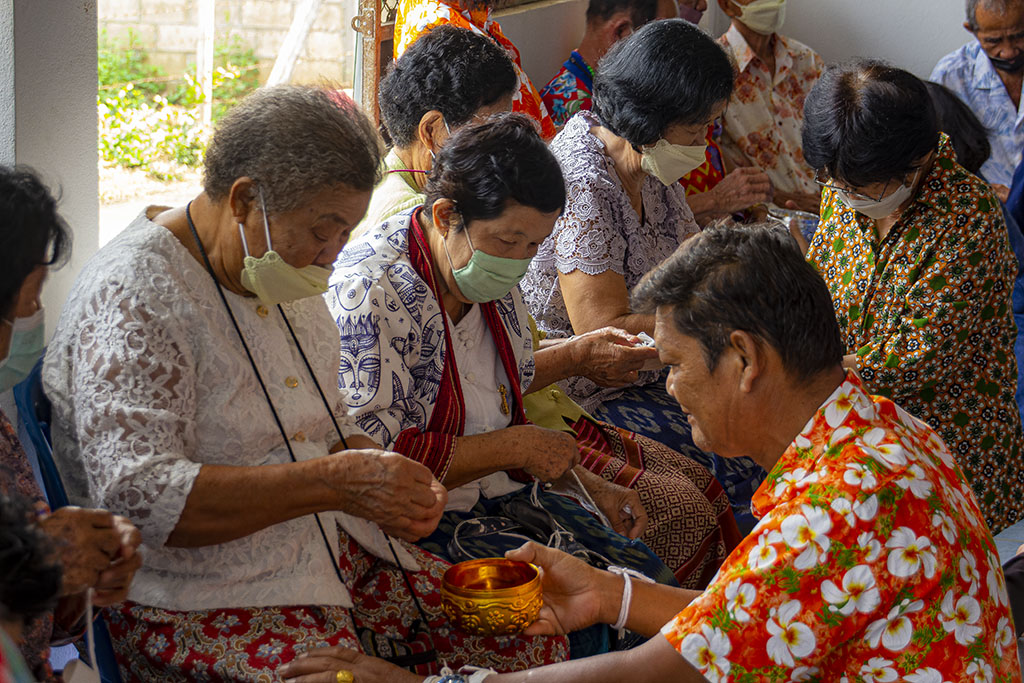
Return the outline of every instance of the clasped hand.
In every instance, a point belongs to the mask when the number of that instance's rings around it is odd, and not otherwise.
[[[604,327],[575,337],[565,343],[571,344],[579,374],[604,387],[616,387],[629,385],[637,381],[639,372],[646,362],[658,358],[657,350],[651,347],[643,346],[640,338],[616,327]]]

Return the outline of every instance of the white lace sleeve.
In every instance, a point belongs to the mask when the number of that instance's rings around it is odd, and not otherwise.
[[[132,519],[141,532],[145,543],[152,547],[162,546],[176,525],[201,466],[186,456],[195,438],[195,363],[183,330],[175,324],[175,318],[156,296],[142,304],[136,291],[121,287],[100,289],[84,307],[76,335],[78,342],[71,351],[73,397],[80,397],[75,408],[75,428],[92,501],[100,506]]]
[[[554,244],[555,261],[559,272],[568,273],[578,270],[592,276],[610,269],[623,275],[627,244],[621,229],[622,210],[613,194],[622,192],[616,185],[600,175],[600,168],[590,168],[585,171],[572,174],[567,173],[567,177],[576,176],[567,182],[567,197],[565,211],[556,223],[552,237]]]

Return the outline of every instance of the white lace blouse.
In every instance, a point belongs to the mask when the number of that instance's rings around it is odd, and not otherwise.
[[[283,605],[350,604],[347,591],[340,583],[312,515],[281,523],[232,542],[196,548],[171,548],[164,545],[180,516],[202,464],[253,466],[291,461],[280,433],[211,277],[170,232],[141,215],[118,237],[98,252],[83,269],[65,306],[46,356],[43,378],[46,392],[53,403],[54,452],[73,503],[105,508],[131,519],[142,532],[144,565],[135,578],[129,598],[141,604],[176,610]],[[339,438],[278,310],[224,290],[299,460],[322,457]],[[345,415],[337,385],[340,335],[321,297],[313,297],[282,306],[337,416]],[[321,514],[331,544],[338,543],[334,514]]]
[[[611,270],[623,276],[627,288],[631,289],[652,269],[671,254],[686,239],[700,230],[685,199],[685,191],[678,183],[667,187],[651,176],[645,177],[641,190],[645,215],[643,223],[633,208],[601,140],[590,133],[590,127],[602,125],[596,114],[584,110],[576,114],[556,137],[551,146],[564,174],[567,192],[566,206],[551,235],[542,243],[521,285],[524,300],[539,329],[552,338],[570,337],[574,334],[558,282],[558,273],[568,274],[578,270],[589,275],[596,275]],[[622,389],[602,389],[585,377],[574,377],[565,382],[567,393],[586,410],[593,410],[603,402],[621,393]],[[641,373],[638,385],[656,379],[658,372]]]

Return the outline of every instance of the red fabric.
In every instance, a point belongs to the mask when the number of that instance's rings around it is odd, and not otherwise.
[[[464,434],[465,418],[465,405],[453,349],[447,315],[444,315],[445,360],[440,388],[425,432],[415,427],[402,431],[395,440],[394,450],[430,468],[438,480],[443,480],[454,454],[456,438]],[[493,302],[478,304],[494,340],[512,389],[511,413],[513,426],[527,423],[523,409],[519,372],[510,340]],[[435,277],[429,247],[415,212],[411,218],[408,242],[411,262],[414,268],[427,284],[440,304],[441,298]],[[515,470],[512,478],[528,481],[530,476]]]

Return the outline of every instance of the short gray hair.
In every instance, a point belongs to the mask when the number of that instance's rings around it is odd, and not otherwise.
[[[226,198],[237,178],[250,177],[262,191],[268,211],[279,213],[297,208],[312,195],[332,186],[343,185],[356,190],[370,191],[379,180],[383,147],[375,128],[350,98],[335,90],[320,86],[280,85],[257,90],[233,108],[217,126],[205,157],[204,190],[214,202]]]
[[[966,19],[968,24],[972,30],[976,31],[978,27],[977,23],[976,12],[979,5],[998,12],[1006,12],[1015,4],[1021,0],[967,0],[966,7]]]

